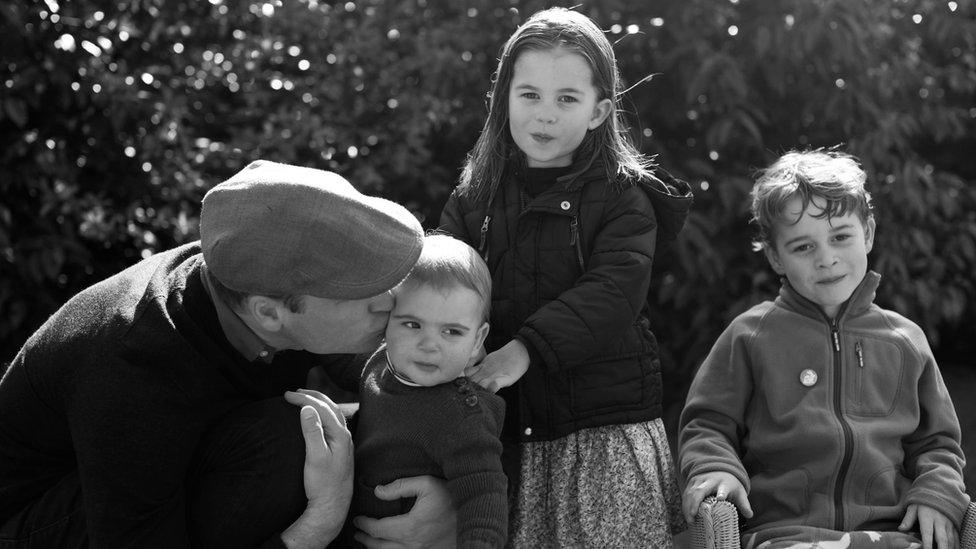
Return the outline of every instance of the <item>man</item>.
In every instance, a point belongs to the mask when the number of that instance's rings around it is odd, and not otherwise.
[[[79,293],[54,314],[25,344],[0,382],[0,540],[23,540],[24,546],[171,547],[324,546],[340,532],[352,491],[352,443],[340,409],[323,393],[301,389],[312,367],[338,380],[357,370],[354,354],[373,350],[381,339],[393,301],[389,290],[405,277],[421,252],[423,232],[409,211],[391,202],[362,195],[338,174],[258,160],[206,194],[200,220],[201,241],[159,253]],[[453,538],[450,501],[441,484],[428,477],[402,480],[383,489],[385,497],[418,497],[410,514],[381,521],[356,519],[368,546],[384,538],[426,544]]]

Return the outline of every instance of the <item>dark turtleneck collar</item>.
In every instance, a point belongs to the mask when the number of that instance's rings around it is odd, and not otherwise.
[[[526,194],[533,198],[537,196],[554,185],[559,177],[571,174],[572,166],[563,166],[565,167],[537,168],[527,167],[523,168],[519,174],[519,179]]]

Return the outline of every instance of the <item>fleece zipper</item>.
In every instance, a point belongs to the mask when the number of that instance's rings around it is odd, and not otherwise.
[[[843,492],[853,455],[853,432],[843,415],[842,405],[843,385],[843,364],[838,323],[835,319],[830,321],[831,339],[833,351],[834,380],[833,403],[834,413],[842,429],[844,437],[844,451],[834,489],[834,506],[835,510],[834,523],[834,530],[841,531],[846,531],[844,524]],[[842,317],[843,311],[839,311],[837,318]]]

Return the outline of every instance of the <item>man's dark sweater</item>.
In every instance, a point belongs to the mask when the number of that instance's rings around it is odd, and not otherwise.
[[[189,545],[186,521],[186,475],[203,436],[218,419],[244,404],[281,395],[286,390],[303,386],[309,368],[323,363],[348,363],[349,356],[324,357],[296,351],[278,352],[271,364],[247,361],[228,343],[201,278],[202,258],[198,242],[156,255],[76,295],[46,322],[24,345],[0,383],[0,525],[29,505],[65,476],[77,473],[80,480],[91,545],[177,547]]]
[[[498,437],[503,423],[504,405],[502,399],[464,378],[432,387],[409,386],[399,381],[389,367],[384,346],[367,363],[360,388],[360,406],[355,434],[356,481],[352,514],[379,517],[401,514],[410,510],[399,501],[384,501],[374,496],[372,487],[405,477],[428,475],[445,478],[457,509],[458,547],[503,547],[507,538],[507,481],[501,467],[501,444]]]

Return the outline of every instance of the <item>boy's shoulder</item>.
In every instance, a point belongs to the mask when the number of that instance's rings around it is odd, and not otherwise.
[[[870,330],[881,336],[885,336],[901,341],[912,349],[916,354],[931,354],[929,343],[924,331],[919,325],[899,312],[881,307],[873,303],[862,320],[856,318],[852,325],[855,329]]]
[[[483,416],[498,419],[499,426],[505,410],[504,400],[499,396],[489,391],[465,377],[461,377],[438,387],[445,387],[454,408],[458,409],[460,417]]]

